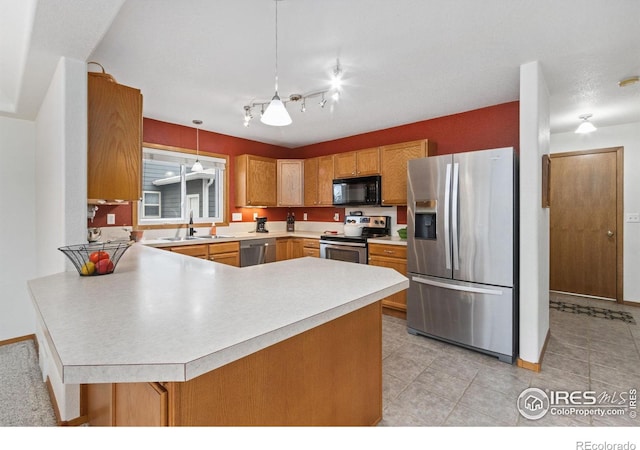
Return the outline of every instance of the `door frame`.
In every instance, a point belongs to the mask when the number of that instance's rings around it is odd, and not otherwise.
[[[616,155],[616,255],[616,301],[619,305],[624,303],[623,288],[623,262],[624,220],[623,221],[624,209],[623,195],[624,189],[624,172],[623,157],[624,147],[614,147],[556,153],[549,154],[551,170],[550,168],[551,178],[553,175],[553,159],[555,158],[576,156],[603,153],[610,153],[614,152]]]

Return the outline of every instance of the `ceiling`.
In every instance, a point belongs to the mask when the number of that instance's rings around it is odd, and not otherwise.
[[[539,60],[549,89],[552,133],[571,131],[577,126],[580,114],[593,113],[592,122],[599,127],[640,121],[640,83],[623,88],[616,84],[623,78],[640,75],[640,3],[636,0],[537,0],[453,0],[278,0],[278,69],[280,97],[328,88],[330,76],[339,58],[343,74],[341,98],[321,108],[310,100],[303,114],[297,101],[287,105],[294,124],[284,127],[270,127],[259,122],[259,108],[248,128],[243,126],[243,106],[256,101],[268,101],[274,94],[275,56],[275,2],[271,0],[209,1],[205,0],[1,0],[0,9],[0,57],[0,114],[34,120],[59,55],[100,63],[120,83],[142,89],[145,117],[191,126],[193,118],[203,120],[202,129],[287,147],[296,147],[517,100],[519,96],[519,66],[524,63]]]

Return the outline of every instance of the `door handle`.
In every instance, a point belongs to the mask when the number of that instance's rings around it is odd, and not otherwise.
[[[607,236],[609,237],[613,237],[614,236],[614,232],[610,230],[607,232]]]

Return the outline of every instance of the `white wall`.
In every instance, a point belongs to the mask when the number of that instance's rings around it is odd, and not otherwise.
[[[624,147],[624,214],[640,213],[640,178],[634,171],[640,169],[640,122],[629,124],[598,128],[595,132],[585,135],[576,134],[572,132],[551,135],[551,153],[556,153],[614,147]],[[628,223],[625,220],[623,234],[624,244],[623,253],[624,257],[623,268],[623,300],[631,302],[640,302],[640,277],[638,277],[638,269],[640,265],[640,223]]]
[[[520,267],[520,359],[532,363],[538,363],[549,327],[549,210],[541,207],[541,188],[542,182],[541,159],[543,154],[549,153],[549,96],[542,70],[538,61],[521,65],[520,73]]]
[[[61,57],[36,119],[35,133],[36,139],[35,187],[36,197],[36,227],[35,231],[37,276],[42,276],[66,270],[75,270],[57,247],[86,242],[86,233],[87,99],[87,70],[85,62]],[[40,365],[44,379],[49,376],[62,420],[69,420],[80,416],[79,403],[79,385],[63,385],[52,361],[51,352],[42,331],[38,325],[37,332],[40,348]]]
[[[35,317],[26,283],[28,279],[34,278],[36,274],[35,211],[35,126],[34,122],[22,120],[0,117],[0,152],[2,159],[0,166],[0,253],[2,257],[2,270],[0,270],[0,341],[27,335],[34,333]]]

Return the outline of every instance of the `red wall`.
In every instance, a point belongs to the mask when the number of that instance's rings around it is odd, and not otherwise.
[[[200,152],[230,155],[230,165],[228,172],[230,176],[230,212],[241,212],[245,221],[253,221],[253,213],[257,212],[259,216],[265,216],[272,221],[285,221],[288,208],[277,208],[257,209],[235,207],[234,176],[234,156],[246,153],[277,158],[306,158],[426,138],[437,143],[437,154],[446,154],[500,147],[514,147],[518,152],[519,138],[519,102],[516,101],[456,114],[311,145],[290,149],[208,131],[200,130]],[[145,118],[143,126],[143,142],[192,149],[196,148],[196,128]],[[88,220],[88,226],[105,226],[107,213],[116,213],[116,225],[130,225],[131,215],[130,208],[125,206],[108,207],[99,207],[93,223]],[[332,222],[335,212],[340,213],[340,222],[344,219],[344,208],[293,208],[297,220],[302,220],[303,213],[307,212],[309,221]],[[398,207],[398,223],[406,223],[406,207]]]
[[[518,150],[519,138],[519,101],[498,105],[414,123],[306,146],[295,149],[296,155],[302,158],[318,156],[421,139],[428,139],[437,142],[437,154],[447,154],[501,147],[514,147]]]

